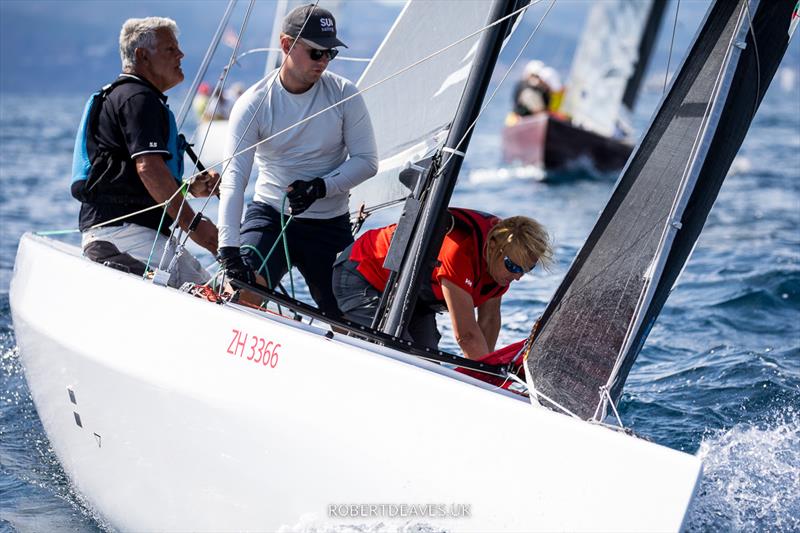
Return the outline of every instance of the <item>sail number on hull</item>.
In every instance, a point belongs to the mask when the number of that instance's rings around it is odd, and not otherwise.
[[[282,345],[255,335],[250,335],[242,330],[232,329],[232,338],[226,352],[231,355],[238,355],[241,359],[247,354],[246,359],[255,363],[261,363],[264,367],[268,366],[272,368],[276,367],[279,359],[278,350]]]

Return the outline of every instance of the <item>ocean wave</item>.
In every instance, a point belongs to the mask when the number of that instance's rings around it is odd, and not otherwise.
[[[800,531],[800,477],[796,474],[800,468],[800,415],[790,403],[785,409],[758,423],[738,424],[729,429],[713,432],[703,439],[697,454],[704,462],[704,476],[693,508],[689,516],[687,530],[695,531]]]

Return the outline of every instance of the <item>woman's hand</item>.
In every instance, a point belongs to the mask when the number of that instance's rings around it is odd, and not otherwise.
[[[455,338],[465,356],[470,359],[477,359],[489,353],[489,348],[483,332],[476,321],[474,308],[471,295],[459,286],[446,279],[442,279],[441,284],[443,295],[452,321]]]

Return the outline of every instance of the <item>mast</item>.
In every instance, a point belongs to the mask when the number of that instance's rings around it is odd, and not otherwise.
[[[473,129],[472,124],[476,120],[503,42],[513,25],[513,17],[485,31],[481,37],[474,62],[466,84],[466,88],[444,145],[427,174],[428,184],[418,217],[403,217],[398,227],[398,233],[410,230],[411,234],[394,285],[391,278],[382,301],[388,303],[387,313],[380,325],[381,331],[398,337],[402,336],[415,305],[421,280],[430,276],[445,234],[447,209]],[[491,23],[507,15],[515,10],[521,0],[494,0],[487,23]],[[443,161],[449,161],[444,168],[438,167]]]
[[[603,419],[609,401],[617,403],[629,372],[649,332],[688,259],[733,160],[788,45],[794,0],[719,0],[712,5],[682,65],[645,134],[627,164],[608,203],[539,322],[534,341],[526,361],[526,372],[532,393],[548,406],[551,399],[583,418]]]
[[[651,57],[668,2],[667,0],[654,0],[651,6],[642,34],[639,45],[636,64],[625,88],[622,100],[623,105],[630,111],[633,111],[642,81]]]

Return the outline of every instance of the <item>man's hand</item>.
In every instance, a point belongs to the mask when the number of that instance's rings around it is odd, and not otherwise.
[[[189,192],[196,198],[207,197],[213,195],[219,196],[219,190],[218,186],[220,177],[218,172],[212,170],[208,170],[194,178],[189,188]]]
[[[208,250],[213,255],[215,255],[218,247],[218,231],[215,225],[205,218],[200,221],[195,230],[189,234],[191,239],[199,245]]]
[[[325,181],[321,178],[315,178],[309,181],[297,180],[291,183],[288,189],[287,197],[290,204],[290,211],[293,216],[299,215],[305,211],[318,199],[324,198],[326,194],[326,188]]]
[[[244,262],[241,256],[240,248],[233,246],[219,248],[217,258],[225,272],[227,277],[246,283],[250,285],[255,285],[256,279],[255,273]]]

